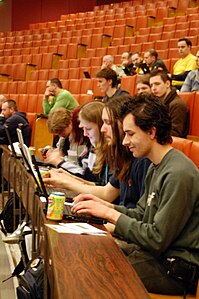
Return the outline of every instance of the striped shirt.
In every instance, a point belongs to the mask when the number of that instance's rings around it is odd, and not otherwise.
[[[192,70],[194,71],[190,71],[187,76],[182,87],[180,91],[183,92],[190,92],[199,91],[199,70]]]

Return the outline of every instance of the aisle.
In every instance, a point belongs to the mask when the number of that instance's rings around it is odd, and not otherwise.
[[[6,278],[10,275],[13,270],[13,263],[11,255],[9,248],[9,246],[4,244],[3,240],[2,242],[2,236],[0,232],[0,299],[5,299],[7,298],[12,299],[16,299],[14,284],[14,279],[11,279],[4,283],[2,283],[2,280]],[[12,270],[11,268],[12,266]]]
[[[3,280],[9,276],[12,272],[14,268],[13,260],[10,249],[15,251],[18,252],[18,245],[15,245],[11,247],[2,241],[2,236],[3,234],[0,230],[0,299],[14,299],[18,298],[16,296],[15,289],[17,285],[17,278],[13,279],[13,278],[4,283],[2,283],[2,279]],[[0,192],[0,212],[2,208],[2,197]]]

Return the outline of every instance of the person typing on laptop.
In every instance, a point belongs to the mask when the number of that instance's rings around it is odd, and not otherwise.
[[[51,164],[57,167],[60,167],[77,176],[84,179],[101,185],[105,185],[106,175],[106,157],[104,156],[102,163],[98,164],[98,168],[95,167],[96,157],[95,148],[99,147],[102,153],[106,147],[106,143],[103,135],[100,131],[102,124],[102,119],[101,117],[104,104],[98,101],[94,101],[77,108],[79,113],[78,114],[78,128],[76,124],[71,116],[70,112],[61,108],[55,110],[50,113],[48,121],[48,127],[50,132],[55,133],[62,137],[70,134],[70,148],[68,152],[68,156],[64,157],[59,149],[49,150],[46,155],[46,163]],[[81,147],[81,153],[79,150],[80,147],[75,140],[78,134],[83,137],[83,141],[87,141],[87,146]],[[71,155],[73,153],[73,160]],[[76,156],[74,161],[75,154]]]
[[[171,295],[182,295],[188,292],[195,293],[197,284],[199,269],[199,241],[198,237],[199,215],[199,171],[195,164],[181,152],[171,146],[172,141],[171,132],[172,125],[170,116],[166,107],[161,100],[150,94],[142,94],[132,98],[121,110],[121,116],[123,120],[123,130],[125,134],[123,145],[128,148],[134,157],[139,158],[147,156],[152,162],[148,170],[145,181],[145,191],[134,209],[128,209],[123,206],[112,205],[91,194],[82,194],[74,198],[74,205],[72,209],[74,213],[82,214],[82,213],[104,218],[115,225],[115,235],[122,239],[117,241],[149,292]]]
[[[51,177],[43,179],[45,183],[58,187],[67,189],[79,194],[80,193],[90,193],[100,197],[109,202],[117,201],[118,204],[128,207],[135,207],[135,204],[143,193],[144,189],[144,179],[150,162],[147,158],[134,159],[128,149],[122,146],[123,133],[122,130],[122,125],[120,121],[119,112],[123,103],[129,100],[129,96],[124,96],[115,98],[106,103],[102,112],[102,124],[101,131],[105,138],[108,146],[104,152],[100,148],[96,148],[96,154],[97,160],[95,164],[99,166],[102,161],[107,157],[109,162],[111,165],[113,173],[110,177],[108,183],[104,186],[92,186],[85,183],[87,182],[79,182],[76,177],[60,169],[50,171]]]

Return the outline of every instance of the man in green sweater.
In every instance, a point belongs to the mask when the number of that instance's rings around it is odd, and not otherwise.
[[[46,90],[44,94],[43,106],[44,114],[48,115],[50,111],[57,109],[55,108],[64,107],[69,111],[73,111],[75,107],[79,105],[77,101],[68,90],[63,89],[62,84],[58,78],[54,78],[47,81]]]
[[[182,153],[171,146],[172,139],[171,134],[172,123],[167,109],[160,99],[151,94],[142,94],[134,97],[122,107],[121,116],[123,120],[123,130],[125,134],[123,145],[127,146],[134,157],[139,158],[146,156],[152,161],[145,178],[145,191],[134,209],[128,209],[122,206],[117,206],[104,201],[97,197],[89,194],[81,194],[74,198],[73,212],[80,214],[89,214],[107,219],[111,223],[115,225],[115,235],[123,239],[118,242],[148,291],[161,294],[167,294],[180,295],[186,292],[195,292],[199,270],[199,240],[198,236],[199,218],[199,169]]]

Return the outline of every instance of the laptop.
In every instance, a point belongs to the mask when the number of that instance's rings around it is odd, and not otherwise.
[[[64,206],[63,215],[63,219],[73,221],[91,223],[99,224],[103,224],[107,222],[105,219],[100,218],[88,215],[80,215],[72,213],[71,210],[72,197],[67,196],[67,194],[65,194],[66,189],[50,188],[47,189],[43,181],[36,159],[34,155],[30,155],[30,153],[27,147],[23,142],[21,129],[16,129],[18,130],[18,134],[20,146],[22,153],[23,159],[25,160],[25,164],[27,165],[29,170],[33,177],[37,185],[38,190],[41,196],[42,194],[46,199],[46,204],[44,212],[45,213],[47,212],[48,202],[48,197],[50,193],[55,192],[63,192],[66,196],[66,200]],[[35,172],[37,173],[37,178],[35,173]]]
[[[46,210],[47,212],[48,200],[48,195],[53,192],[61,192],[65,194],[66,198],[63,211],[63,219],[66,220],[81,222],[89,223],[102,224],[106,223],[107,221],[104,219],[88,215],[80,215],[72,213],[71,210],[73,200],[73,196],[68,196],[68,195],[65,189],[51,188],[46,188],[41,175],[35,158],[34,155],[32,157],[36,172],[38,177],[39,183],[42,189],[42,192],[46,198],[46,194],[47,195],[47,199]]]
[[[32,172],[30,173],[34,172],[34,168],[31,157],[30,153],[28,148],[24,142],[21,128],[18,128],[16,129],[17,133],[19,142],[19,146],[21,151],[24,164],[27,169],[28,170]]]
[[[80,215],[72,213],[71,210],[73,199],[73,197],[69,197],[66,195],[69,195],[64,192],[67,190],[63,189],[51,188],[46,188],[41,175],[35,158],[34,155],[32,155],[33,163],[35,167],[37,174],[40,186],[41,186],[42,192],[47,199],[46,210],[47,212],[48,200],[48,195],[53,192],[62,192],[65,194],[66,198],[63,211],[63,219],[66,220],[81,222],[89,223],[102,224],[106,223],[107,221],[104,219],[88,215]]]
[[[84,73],[85,78],[90,79],[91,79],[91,76],[89,72],[87,71],[82,72]]]
[[[6,134],[9,144],[8,148],[11,150],[12,155],[16,158],[21,158],[21,154],[19,154],[19,148],[17,152],[17,148],[15,148],[16,144],[15,142],[15,144],[13,143],[10,135],[9,128],[5,123],[4,126],[4,127]]]

